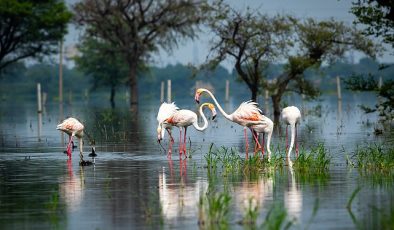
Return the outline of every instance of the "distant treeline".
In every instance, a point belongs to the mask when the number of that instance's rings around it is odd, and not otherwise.
[[[229,72],[224,67],[220,66],[214,70],[210,71],[207,70],[196,73],[192,68],[186,65],[177,64],[164,67],[159,67],[153,66],[143,71],[139,75],[139,88],[140,100],[155,99],[160,100],[160,89],[162,80],[166,83],[169,78],[172,82],[172,95],[174,99],[188,97],[193,95],[197,80],[200,86],[207,87],[213,87],[219,99],[224,98],[225,80],[229,80],[231,96],[241,97],[246,99],[250,97],[250,93],[246,86],[239,80],[235,71]],[[0,100],[18,100],[35,99],[36,95],[36,87],[37,83],[41,83],[42,91],[46,93],[48,102],[58,100],[58,93],[59,83],[58,78],[59,72],[57,64],[36,64],[27,66],[21,63],[17,63],[3,71],[0,76]],[[365,58],[354,64],[345,62],[341,62],[315,70],[305,72],[306,77],[312,79],[324,94],[325,93],[336,90],[336,82],[335,77],[339,75],[342,79],[357,74],[370,74],[377,78],[380,76],[384,79],[391,79],[394,74],[394,67],[380,69],[381,64],[371,59]],[[93,81],[91,76],[87,76],[77,69],[64,66],[63,71],[63,78],[64,98],[71,94],[73,98],[96,97],[101,97],[105,100],[109,100],[110,91],[106,86],[102,86],[93,90]],[[267,70],[266,75],[269,80],[281,72],[283,65],[271,65]],[[117,93],[116,100],[125,100],[128,90],[126,82],[125,85],[117,88]]]

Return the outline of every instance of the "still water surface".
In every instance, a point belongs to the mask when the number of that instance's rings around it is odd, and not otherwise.
[[[191,142],[191,158],[180,161],[177,154],[178,130],[173,128],[173,134],[176,141],[172,160],[167,159],[166,155],[156,141],[157,113],[159,102],[149,101],[141,105],[137,116],[131,114],[126,105],[121,105],[114,109],[92,102],[76,102],[60,107],[56,104],[47,104],[41,118],[37,114],[35,103],[15,104],[6,101],[0,104],[0,229],[48,228],[71,229],[186,229],[205,228],[197,223],[201,212],[199,200],[207,195],[208,190],[229,191],[231,198],[227,222],[230,229],[242,229],[246,226],[239,224],[246,212],[245,204],[252,196],[258,206],[258,225],[262,223],[273,206],[278,205],[287,211],[287,219],[293,221],[292,229],[354,229],[360,227],[370,229],[379,226],[383,215],[388,210],[392,210],[394,202],[393,178],[384,178],[378,181],[360,176],[357,170],[346,166],[346,155],[351,155],[355,148],[373,143],[393,146],[393,133],[377,136],[372,133],[377,124],[371,122],[377,118],[372,115],[366,115],[358,109],[357,104],[374,103],[374,96],[367,94],[345,96],[340,105],[334,97],[327,97],[319,102],[291,102],[303,109],[303,120],[300,127],[299,141],[306,151],[319,143],[323,143],[332,157],[329,175],[324,178],[309,179],[287,167],[253,178],[243,175],[224,175],[220,170],[214,175],[208,173],[204,156],[213,142],[216,147],[235,147],[244,158],[243,128],[231,123],[219,115],[206,131],[201,133],[191,128],[187,129]],[[98,155],[95,166],[82,167],[78,165],[78,150],[74,150],[71,162],[64,153],[67,136],[56,131],[56,125],[63,117],[75,116],[85,123],[86,130],[95,138]],[[272,151],[282,155],[285,143],[283,126],[273,137]],[[192,98],[177,101],[179,107],[197,110]],[[241,102],[234,99],[223,106],[226,111],[234,111]],[[352,210],[347,210],[346,205],[354,190],[362,187],[352,204]],[[86,140],[85,157],[91,151]],[[168,147],[168,137],[164,141],[164,147]],[[42,119],[42,127],[37,126]]]

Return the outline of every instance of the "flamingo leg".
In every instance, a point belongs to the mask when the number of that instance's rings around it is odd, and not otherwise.
[[[184,127],[184,140],[183,144],[184,142],[183,147],[183,152],[185,156],[185,159],[187,157],[186,154],[186,139],[187,127]]]
[[[244,127],[244,131],[245,143],[246,159],[248,159],[248,140],[247,136],[246,127]]]
[[[173,147],[174,140],[172,136],[171,132],[168,128],[167,131],[169,135],[170,138],[169,143],[169,147],[167,157],[171,159],[172,149],[172,145]]]
[[[261,147],[263,156],[264,156],[264,152],[265,140],[265,133],[263,133],[262,142]]]
[[[70,159],[71,157],[72,154],[70,153],[72,152],[71,148],[71,144],[73,140],[73,135],[70,135],[69,140],[67,147],[67,154],[69,157]]]
[[[255,131],[251,129],[252,134],[254,138],[255,142],[258,147],[258,148],[262,150],[262,148],[259,142],[256,131]],[[255,153],[256,155],[256,150]]]
[[[179,153],[181,156],[183,148],[182,133],[182,127],[180,127],[179,130],[180,130],[179,141]]]

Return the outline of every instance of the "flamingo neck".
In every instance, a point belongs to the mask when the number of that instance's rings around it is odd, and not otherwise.
[[[267,139],[267,151],[270,157],[271,154],[270,145],[270,144],[272,133],[272,132],[271,130],[268,134]]]
[[[287,157],[290,157],[290,154],[294,145],[295,137],[295,123],[291,123],[290,125],[291,129],[291,137],[290,148],[289,146]]]
[[[204,105],[202,105],[201,107],[200,105],[199,112],[200,116],[204,119],[203,120],[204,123],[202,127],[199,127],[197,120],[193,123],[193,125],[198,131],[202,131],[206,129],[208,127],[208,123],[207,118],[206,119],[204,112],[203,114],[203,109]]]
[[[214,95],[208,90],[206,88],[204,91],[208,93],[211,97],[216,105],[218,109],[222,114],[225,118],[231,121],[233,121],[233,120],[232,116],[226,113],[218,102]]]

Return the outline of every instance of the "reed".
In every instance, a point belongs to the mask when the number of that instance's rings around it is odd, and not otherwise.
[[[254,197],[250,197],[247,201],[247,205],[246,207],[244,216],[242,222],[243,225],[246,225],[253,228],[256,228],[258,215],[259,215],[259,207]]]
[[[205,196],[201,196],[199,200],[199,220],[198,222],[201,228],[208,229],[227,229],[229,224],[228,219],[228,214],[230,210],[231,197],[228,192],[215,192],[213,191],[208,193],[207,192]]]
[[[300,173],[306,173],[323,174],[327,173],[330,165],[331,157],[328,152],[323,143],[319,143],[319,144],[311,149],[309,153],[302,149],[300,153],[298,158],[295,160],[294,164],[294,168]]]
[[[275,230],[284,229],[288,229],[293,225],[294,221],[295,220],[288,220],[287,213],[287,212],[283,207],[283,206],[278,204],[274,204],[270,209],[267,214],[265,219],[261,226],[261,229],[270,229]]]
[[[374,173],[385,175],[392,175],[394,167],[394,148],[390,147],[385,149],[383,146],[377,144],[373,144],[365,147],[357,147],[352,157],[348,158],[348,165],[352,165],[359,168],[362,174],[376,174]]]

